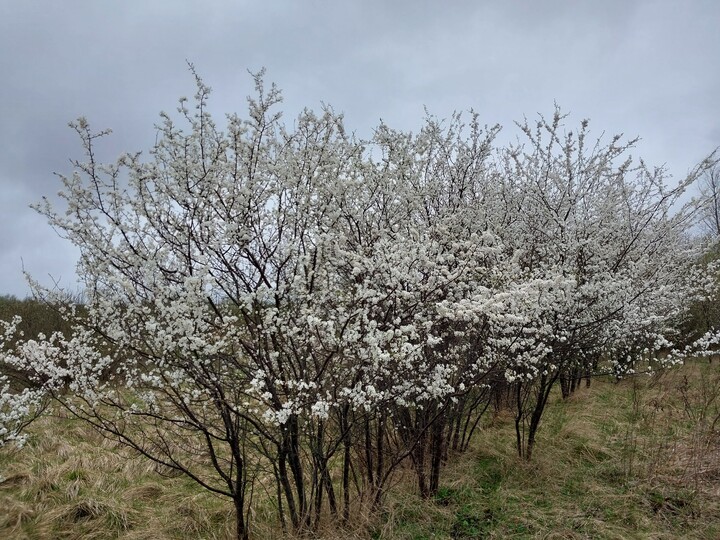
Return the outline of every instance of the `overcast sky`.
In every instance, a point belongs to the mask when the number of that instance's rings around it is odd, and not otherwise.
[[[664,165],[678,179],[720,143],[720,2],[716,0],[602,0],[346,1],[280,0],[236,1],[135,0],[0,0],[0,293],[24,297],[29,291],[22,274],[23,267],[44,284],[56,280],[73,291],[76,252],[27,205],[58,192],[59,181],[52,172],[71,173],[69,159],[82,157],[78,140],[66,123],[83,114],[96,129],[111,127],[115,133],[103,142],[103,156],[112,160],[125,151],[146,150],[154,140],[154,125],[161,110],[173,111],[179,96],[192,95],[195,86],[184,61],[190,60],[213,90],[213,111],[242,113],[253,83],[247,72],[267,67],[267,77],[283,90],[286,122],[304,107],[319,108],[324,102],[345,113],[347,127],[363,137],[382,119],[392,127],[416,130],[424,115],[424,106],[441,118],[457,110],[476,109],[484,123],[505,125],[504,137],[516,136],[512,121],[539,113],[552,114],[554,101],[571,114],[570,124],[590,117],[593,134],[616,133],[643,137],[636,153],[655,165]]]

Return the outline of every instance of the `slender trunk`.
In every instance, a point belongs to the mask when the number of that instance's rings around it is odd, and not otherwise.
[[[599,358],[594,358],[589,364],[586,373],[586,388],[589,388],[591,385],[591,381],[592,375],[595,371],[597,369],[597,365],[599,360]]]
[[[462,397],[459,401],[450,422],[451,429],[448,430],[448,442],[447,447],[454,452],[460,448],[460,440],[461,428],[463,423],[462,421],[465,416],[465,404],[469,401],[467,397]],[[472,411],[472,409],[467,412],[468,417]]]
[[[576,370],[573,370],[571,379],[570,388],[570,394],[572,394],[575,392],[577,383],[577,374]]]
[[[377,450],[376,463],[376,472],[375,476],[378,487],[383,478],[384,462],[384,437],[385,421],[384,414],[381,413],[380,417],[378,419],[376,438],[376,446]]]
[[[528,437],[525,455],[525,460],[530,461],[535,442],[535,437],[540,424],[541,418],[548,400],[553,385],[559,376],[556,373],[553,377],[549,378],[544,374],[540,380],[540,387],[538,391],[538,396],[531,418],[528,430]]]
[[[375,469],[375,482],[379,485],[382,480],[383,474],[383,470],[385,467],[385,417],[382,413],[378,419],[376,439],[377,453],[377,457],[376,461],[377,465]]]
[[[336,518],[338,513],[337,508],[337,502],[334,489],[328,468],[327,460],[326,460],[323,468],[322,475],[323,483],[328,498],[328,502],[330,509],[331,515]]]
[[[425,432],[423,432],[415,450],[413,453],[414,458],[413,460],[418,482],[418,488],[422,498],[429,498],[429,491],[427,483],[425,468],[425,461],[426,439]]]
[[[567,399],[570,395],[572,391],[571,387],[571,383],[570,381],[572,377],[565,375],[560,378],[560,383],[562,398]]]
[[[321,511],[323,499],[323,490],[321,473],[317,470],[313,472],[313,480],[314,500],[312,504],[314,508],[314,516],[312,522],[312,529],[316,530],[319,524],[321,516]],[[308,522],[310,521],[310,517],[308,517]],[[312,510],[312,508],[308,510]]]
[[[315,437],[315,441],[310,442],[314,445],[313,456],[313,462],[312,485],[314,492],[314,514],[313,529],[317,529],[320,521],[323,502],[324,480],[324,474],[326,473],[327,461],[324,455],[324,426],[322,421],[318,421],[317,433]]]
[[[297,508],[294,493],[289,478],[287,468],[287,453],[284,449],[279,453],[278,465],[279,479],[283,489],[293,527],[298,528],[300,524],[300,517]]]
[[[297,417],[293,416],[287,421],[287,430],[289,447],[288,452],[289,463],[295,487],[295,492],[297,497],[299,518],[307,523],[304,525],[308,525],[307,520],[309,519],[303,471],[300,456],[300,443],[298,435],[298,426]]]
[[[244,508],[244,498],[242,493],[236,495],[233,499],[236,517],[236,536],[237,540],[249,540],[249,532],[245,521]]]
[[[461,441],[461,445],[460,447],[463,452],[467,450],[471,441],[472,437],[482,418],[491,404],[491,399],[487,399],[484,406],[480,412],[476,416],[471,426],[470,422],[472,419],[472,414],[477,408],[480,400],[482,396],[479,396],[468,413],[464,424]]]
[[[247,540],[249,536],[248,515],[247,519],[244,511],[246,504],[247,472],[245,468],[245,462],[241,445],[237,436],[233,438],[232,448],[235,464],[235,478],[232,486],[233,500],[236,513],[236,518],[237,538],[240,540]]]
[[[376,461],[375,474],[373,486],[374,494],[372,506],[372,510],[374,511],[378,509],[381,503],[383,491],[384,475],[384,438],[385,420],[384,413],[380,413],[377,420],[376,443]]]
[[[349,520],[350,510],[349,505],[350,507],[350,470],[351,448],[351,439],[347,417],[348,407],[343,411],[343,416],[341,420],[341,428],[344,432],[343,443],[344,447],[343,460],[342,484],[343,496],[343,521],[346,522]]]
[[[274,463],[273,466],[273,470],[276,481],[276,493],[278,508],[278,512],[281,525],[283,532],[287,532],[287,525],[283,502],[283,489],[284,485],[280,478],[280,474],[279,470],[278,465]]]
[[[515,420],[516,442],[516,447],[520,458],[524,457],[524,422],[523,418],[524,414],[523,408],[522,389],[522,383],[517,383],[516,392],[516,413]]]
[[[445,419],[441,417],[436,420],[433,430],[431,452],[431,470],[429,491],[431,496],[435,495],[438,491],[439,485],[440,472],[443,460],[444,446],[444,439],[443,435],[444,431]]]
[[[375,487],[374,474],[373,475],[374,469],[372,443],[370,419],[366,418],[364,423],[365,433],[365,449],[366,467],[369,485],[373,488]]]

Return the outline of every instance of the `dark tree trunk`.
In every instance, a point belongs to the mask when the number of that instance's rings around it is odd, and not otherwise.
[[[431,454],[431,467],[429,493],[430,497],[438,493],[440,475],[444,454],[445,440],[443,436],[445,423],[444,415],[441,415],[436,421],[432,431]]]
[[[236,517],[236,536],[237,540],[249,540],[249,533],[247,525],[245,521],[244,506],[244,496],[240,494],[233,498]]]
[[[351,444],[352,444],[348,418],[348,409],[347,405],[343,411],[340,423],[341,430],[343,431],[343,461],[342,480],[343,502],[343,521],[346,522],[349,520],[350,510],[350,476]]]

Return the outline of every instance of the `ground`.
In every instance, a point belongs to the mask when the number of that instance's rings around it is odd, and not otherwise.
[[[543,538],[548,539],[608,538],[720,539],[720,363],[699,360],[653,377],[642,375],[620,381],[598,378],[565,401],[555,395],[541,426],[538,443],[531,463],[518,458],[514,449],[514,427],[511,411],[492,412],[469,450],[446,467],[438,495],[431,500],[421,500],[415,493],[411,474],[401,476],[389,491],[385,505],[376,515],[357,513],[343,530],[328,518],[318,534],[318,538],[397,539]],[[229,502],[204,492],[186,478],[170,475],[78,422],[59,416],[42,418],[31,426],[29,442],[24,449],[0,448],[0,537],[11,539],[170,539],[193,538],[224,539],[233,537],[234,517]],[[280,534],[269,505],[259,504],[254,517],[254,538],[277,538]]]

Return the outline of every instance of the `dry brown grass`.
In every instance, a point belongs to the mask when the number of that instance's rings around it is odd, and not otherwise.
[[[183,478],[166,478],[158,475],[153,464],[94,432],[85,425],[73,420],[55,417],[40,419],[32,428],[30,443],[24,449],[4,448],[0,454],[0,507],[7,509],[0,514],[0,538],[75,539],[121,539],[230,538],[234,519],[226,502],[199,489],[191,482]]]

